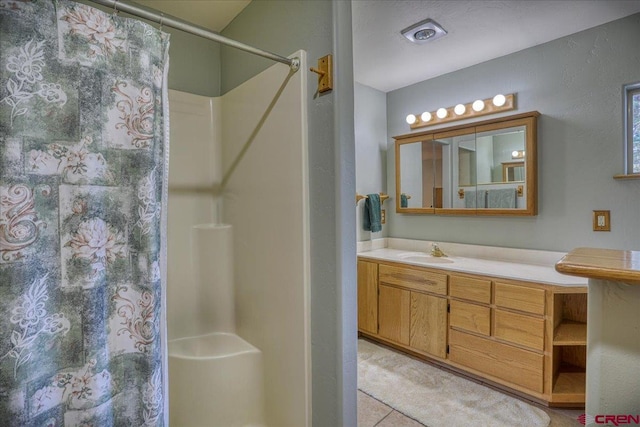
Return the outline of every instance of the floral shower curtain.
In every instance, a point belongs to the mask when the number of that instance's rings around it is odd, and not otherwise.
[[[164,297],[166,246],[166,196],[168,165],[168,126],[166,80],[168,65],[168,36],[147,24],[66,0],[0,0],[0,426],[167,426]]]

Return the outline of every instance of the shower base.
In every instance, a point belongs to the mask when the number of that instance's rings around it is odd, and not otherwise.
[[[227,333],[213,333],[199,336],[169,340],[169,384],[170,426],[191,427],[218,426],[233,427],[264,426],[263,417],[263,364],[261,351],[235,334]]]

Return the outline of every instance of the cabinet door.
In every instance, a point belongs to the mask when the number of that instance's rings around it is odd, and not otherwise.
[[[486,304],[491,304],[491,280],[483,278],[478,278],[466,276],[451,275],[450,280],[449,295],[458,298]]]
[[[357,267],[358,277],[358,329],[372,334],[377,334],[378,324],[378,263],[363,261],[358,261]]]
[[[490,322],[491,317],[490,312],[491,309],[487,306],[478,305],[455,300],[450,300],[450,315],[449,319],[450,327],[489,336],[491,331]]]
[[[379,309],[378,316],[379,324],[378,333],[380,336],[401,344],[409,345],[410,303],[410,291],[379,284]]]
[[[506,283],[499,282],[495,282],[495,302],[496,306],[541,315],[545,315],[545,290]]]
[[[417,349],[441,358],[446,358],[447,309],[447,302],[446,298],[432,296],[414,292],[411,292],[410,329],[410,346]]]
[[[479,372],[484,373],[514,384],[524,387],[537,393],[543,393],[543,375],[544,355],[539,353],[526,350],[492,340],[451,329],[449,339],[450,351],[449,358],[452,362],[468,367]]]
[[[504,310],[494,309],[494,336],[500,339],[541,351],[544,351],[544,333],[545,319],[506,311]]]

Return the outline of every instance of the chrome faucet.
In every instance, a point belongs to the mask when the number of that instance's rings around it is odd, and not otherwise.
[[[439,247],[437,243],[433,243],[432,245],[431,254],[434,257],[447,257],[447,256]]]

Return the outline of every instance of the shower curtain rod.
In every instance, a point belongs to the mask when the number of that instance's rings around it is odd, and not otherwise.
[[[176,17],[162,13],[156,10],[131,3],[127,3],[119,0],[90,0],[91,2],[112,8],[116,11],[122,11],[141,18],[160,24],[161,27],[166,26],[177,29],[232,47],[288,65],[294,72],[299,69],[300,62],[299,58],[288,58],[260,49],[254,47],[223,36],[217,33]]]

